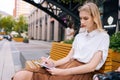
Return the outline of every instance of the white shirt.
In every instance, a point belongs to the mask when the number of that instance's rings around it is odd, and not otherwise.
[[[77,34],[75,38],[72,46],[74,50],[73,58],[78,60],[79,61],[84,63],[88,63],[92,58],[95,53],[100,50],[103,52],[102,59],[99,64],[96,68],[96,70],[99,70],[102,66],[104,63],[106,59],[108,54],[109,44],[109,35],[103,31],[95,30],[89,33],[87,33],[87,31]]]

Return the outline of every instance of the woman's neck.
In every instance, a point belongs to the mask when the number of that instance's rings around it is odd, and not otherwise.
[[[89,33],[95,30],[96,29],[90,29],[86,31],[88,32]]]
[[[96,27],[92,27],[92,28],[87,29],[88,34],[89,33],[97,29]]]

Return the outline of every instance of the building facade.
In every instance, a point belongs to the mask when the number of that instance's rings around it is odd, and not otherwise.
[[[29,20],[28,35],[30,39],[40,40],[51,41],[60,41],[59,36],[60,36],[59,33],[60,35],[60,30],[59,23],[54,19],[50,16],[39,9],[36,8],[30,15],[28,19],[29,19]]]
[[[37,8],[35,8],[29,16],[29,17],[28,21],[29,19],[28,35],[30,39],[40,40],[51,41],[60,41],[64,40],[64,35],[65,29],[60,23],[50,16],[49,15],[45,13],[41,10]],[[118,1],[120,5],[120,0],[117,0],[113,2],[113,0],[106,0],[102,6],[103,9],[102,14],[103,27],[105,28],[106,24],[108,26],[115,25],[116,25],[115,28],[118,31],[120,27],[117,23],[119,21],[118,18],[120,19],[119,17],[120,15],[118,16],[119,9],[118,8]],[[107,21],[109,17],[113,16],[111,17],[113,17],[115,21],[112,21],[114,22],[110,25],[109,25]],[[115,4],[110,4],[113,3]],[[112,6],[113,8],[110,7]],[[109,32],[112,33],[113,33],[113,32]],[[113,29],[111,30],[113,31]]]
[[[29,16],[32,10],[33,8],[34,10],[34,6],[33,6],[30,4],[22,0],[15,0],[15,6],[13,16],[17,18],[21,15],[22,15],[26,17],[28,17],[28,14]]]

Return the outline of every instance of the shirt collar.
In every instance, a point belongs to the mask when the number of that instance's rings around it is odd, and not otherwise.
[[[95,36],[98,32],[98,30],[96,29],[91,32],[89,34],[86,29],[85,34],[85,36],[90,36],[91,37]]]

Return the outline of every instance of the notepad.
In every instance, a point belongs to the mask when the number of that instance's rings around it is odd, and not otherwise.
[[[44,63],[42,63],[35,61],[35,64],[37,64],[43,68],[50,69],[55,67],[51,66],[53,67],[49,66],[48,66]]]

